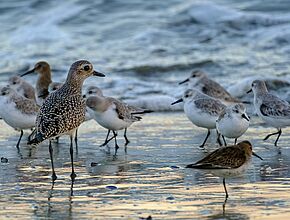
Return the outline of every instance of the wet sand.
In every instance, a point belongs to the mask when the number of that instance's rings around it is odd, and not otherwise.
[[[0,219],[8,218],[37,219],[45,218],[68,219],[135,219],[151,217],[155,219],[289,219],[290,211],[290,157],[290,128],[284,129],[278,147],[274,147],[274,137],[266,142],[262,140],[267,134],[276,130],[262,124],[258,118],[252,116],[252,123],[248,131],[240,140],[246,139],[251,141],[254,147],[254,151],[262,157],[263,162],[254,157],[247,173],[243,176],[227,180],[229,197],[223,214],[224,191],[221,180],[217,177],[190,169],[184,169],[185,165],[196,161],[218,147],[215,141],[215,134],[211,138],[204,151],[198,147],[206,134],[206,130],[198,128],[191,124],[181,111],[177,113],[155,113],[144,116],[144,120],[133,125],[128,131],[128,137],[131,142],[127,148],[127,154],[124,150],[122,132],[119,132],[119,138],[120,148],[115,156],[114,142],[109,143],[109,147],[98,147],[104,139],[107,132],[93,121],[83,124],[80,129],[78,154],[75,151],[75,166],[77,177],[72,187],[70,177],[69,137],[61,137],[59,144],[54,144],[54,154],[56,171],[58,178],[53,186],[50,178],[51,172],[47,141],[36,147],[27,146],[25,139],[30,132],[26,132],[18,153],[15,147],[19,134],[0,120],[0,157],[8,158],[8,163],[0,162]],[[97,164],[92,167],[92,162]]]

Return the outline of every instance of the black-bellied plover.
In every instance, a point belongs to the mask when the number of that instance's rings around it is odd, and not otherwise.
[[[73,158],[73,138],[75,131],[85,119],[86,104],[81,93],[83,83],[85,79],[93,75],[102,77],[106,76],[104,74],[94,71],[93,66],[91,63],[85,60],[80,60],[73,63],[70,69],[66,80],[62,87],[49,95],[49,96],[44,102],[40,109],[39,113],[36,120],[36,133],[35,138],[28,144],[38,144],[47,139],[49,140],[49,150],[52,168],[52,176],[53,182],[57,177],[54,169],[53,156],[53,150],[51,144],[51,139],[67,133],[70,137],[70,151],[72,171],[71,176],[73,182],[76,176],[74,171]]]
[[[255,80],[252,84],[252,88],[249,92],[253,91],[254,95],[254,106],[257,113],[262,120],[274,127],[279,131],[270,134],[265,137],[264,140],[267,140],[270,136],[279,134],[278,135],[274,144],[276,147],[280,136],[282,132],[281,128],[285,127],[290,126],[290,105],[287,101],[283,100],[276,96],[268,92],[265,82],[261,80]]]
[[[226,196],[225,195],[225,199],[224,206],[228,197],[228,193],[226,188],[225,179],[226,178],[239,175],[246,171],[250,163],[252,155],[257,157],[262,160],[262,158],[252,151],[252,144],[248,141],[243,141],[235,145],[220,148],[214,151],[202,159],[197,162],[193,164],[187,165],[186,168],[190,168],[199,169],[211,173],[215,175],[223,178],[223,184]]]
[[[11,76],[8,81],[8,85],[17,92],[21,94],[23,96],[29,99],[36,101],[35,92],[35,91],[34,87],[19,76]]]
[[[203,148],[210,134],[210,129],[216,129],[216,121],[219,115],[226,107],[220,100],[211,97],[195,89],[189,89],[184,92],[183,98],[180,99],[172,103],[172,105],[176,104],[180,102],[184,102],[184,111],[189,120],[198,127],[207,128],[208,132],[205,139],[200,147]],[[219,138],[218,140],[219,144],[221,145]]]
[[[196,89],[209,96],[219,99],[226,104],[235,103],[239,103],[243,101],[241,101],[231,96],[232,95],[228,92],[227,92],[225,88],[215,81],[211,79],[207,76],[207,74],[200,70],[196,70],[191,73],[190,77],[183,81],[178,84],[182,84],[188,82],[188,89],[192,89],[192,88]]]
[[[241,136],[246,132],[248,128],[250,123],[250,119],[246,112],[246,110],[245,106],[241,103],[237,103],[226,107],[227,108],[222,111],[218,118],[216,122],[216,126],[217,130],[222,136],[225,146],[227,145],[225,139],[225,137],[230,138],[234,138],[235,140],[235,144],[237,143],[237,139]]]
[[[116,99],[115,98],[103,96],[102,92],[99,88],[94,86],[95,87],[89,87],[86,93],[87,99],[86,104],[88,108],[88,111],[92,117],[94,119],[104,128],[108,129],[108,131],[105,142],[101,146],[105,145],[113,138],[109,139],[108,138],[111,130],[113,132],[115,141],[115,149],[117,150],[119,147],[117,143],[117,131],[125,129],[124,133],[125,143],[125,147],[128,145],[129,141],[127,137],[127,128],[134,122],[139,121],[142,119],[140,115],[152,112],[152,111],[135,107],[127,104]]]
[[[15,129],[20,131],[21,133],[16,146],[19,150],[19,146],[23,133],[23,129],[32,129],[35,125],[36,118],[39,108],[35,102],[35,101],[26,98],[18,93],[14,90],[8,86],[6,86],[1,89],[0,94],[0,116],[7,124]]]

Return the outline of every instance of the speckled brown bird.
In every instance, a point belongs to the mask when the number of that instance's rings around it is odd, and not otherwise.
[[[262,158],[252,151],[252,144],[248,141],[243,141],[235,145],[220,148],[214,151],[202,159],[197,162],[193,164],[187,165],[186,168],[193,168],[203,170],[213,174],[220,177],[223,177],[223,182],[224,188],[226,195],[226,199],[228,198],[228,194],[225,183],[225,178],[227,177],[236,176],[242,174],[246,170],[250,163],[252,154],[262,160]]]
[[[51,139],[67,133],[70,137],[70,152],[72,169],[71,178],[73,182],[76,176],[74,171],[73,160],[73,138],[75,131],[85,119],[86,105],[81,93],[83,83],[85,79],[93,75],[95,76],[104,77],[104,74],[94,71],[93,66],[91,63],[85,60],[80,60],[72,64],[65,82],[61,88],[54,92],[46,99],[41,107],[36,120],[36,137],[27,144],[38,144],[47,139],[49,140],[49,150],[52,168],[52,176],[53,182],[57,177],[54,170],[53,157],[53,150],[51,144]]]

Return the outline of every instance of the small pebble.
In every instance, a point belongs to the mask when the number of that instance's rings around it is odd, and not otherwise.
[[[172,196],[168,197],[167,196],[166,200],[172,200],[176,199]]]
[[[170,166],[170,168],[175,169],[179,169],[180,167],[173,165],[174,166]]]
[[[94,167],[98,165],[99,164],[95,162],[91,162],[91,167]]]
[[[1,163],[8,163],[8,159],[4,157],[1,157]]]
[[[119,189],[115,186],[106,186],[107,189],[114,190]]]

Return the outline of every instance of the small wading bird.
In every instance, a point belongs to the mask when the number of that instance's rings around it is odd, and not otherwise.
[[[70,151],[72,171],[70,176],[73,182],[76,176],[74,171],[73,156],[73,138],[75,131],[85,119],[86,105],[81,93],[83,83],[85,79],[93,75],[95,76],[104,77],[104,74],[94,71],[93,66],[91,63],[85,60],[80,60],[73,63],[70,69],[66,80],[62,87],[50,94],[50,96],[46,99],[41,107],[36,120],[36,134],[34,139],[28,142],[28,144],[38,144],[47,139],[49,140],[49,148],[52,170],[52,179],[54,182],[57,178],[54,168],[53,155],[53,150],[51,144],[51,139],[67,133],[70,137]]]
[[[224,206],[228,197],[228,193],[226,187],[225,178],[231,177],[239,175],[246,171],[249,165],[251,160],[251,156],[253,155],[257,157],[262,160],[262,158],[252,151],[252,144],[248,141],[243,141],[235,145],[220,148],[214,151],[202,159],[197,162],[193,164],[187,165],[186,168],[190,168],[199,169],[217,176],[223,178],[223,184],[226,196],[225,195],[225,199]]]
[[[89,113],[93,119],[97,121],[100,125],[108,130],[105,142],[101,146],[106,145],[112,138],[108,139],[111,130],[114,136],[113,137],[115,140],[115,149],[117,150],[119,147],[117,143],[117,131],[125,129],[124,133],[125,143],[125,148],[130,142],[127,137],[127,128],[134,122],[139,121],[142,119],[140,115],[153,112],[150,110],[138,108],[134,106],[129,105],[114,98],[110,97],[103,96],[102,91],[97,87],[89,87],[86,93],[85,97],[89,96],[86,101],[87,108]]]
[[[230,138],[234,138],[235,140],[234,144],[238,143],[237,142],[237,139],[245,133],[248,128],[250,123],[250,119],[248,115],[246,114],[246,110],[245,106],[241,103],[236,103],[238,104],[231,105],[226,108],[222,112],[219,116],[216,122],[216,125],[218,133],[221,134],[224,142],[225,146],[227,145],[225,139],[225,137]]]
[[[176,104],[180,102],[184,102],[184,111],[189,120],[194,124],[199,127],[208,129],[208,132],[203,143],[199,147],[203,148],[210,134],[210,129],[216,129],[216,120],[220,114],[226,107],[222,102],[218,100],[204,94],[197,90],[193,89],[189,89],[184,92],[183,98],[176,101],[171,104],[172,105]],[[219,144],[221,145],[219,138],[218,139]]]
[[[21,132],[18,141],[16,145],[17,149],[19,149],[20,142],[23,135],[23,129],[31,129],[35,126],[35,122],[36,118],[39,108],[33,100],[26,98],[18,93],[8,86],[6,86],[1,89],[0,94],[0,116],[8,125]],[[30,139],[30,135],[29,137],[28,139]]]
[[[267,140],[270,136],[274,135],[278,135],[274,144],[276,147],[282,131],[281,128],[285,127],[290,126],[290,105],[287,101],[283,100],[276,96],[269,93],[266,86],[265,82],[260,80],[255,80],[252,84],[252,89],[248,92],[249,94],[252,90],[254,94],[254,106],[257,113],[260,118],[268,124],[278,129],[278,131],[270,134],[265,137],[264,140]]]

